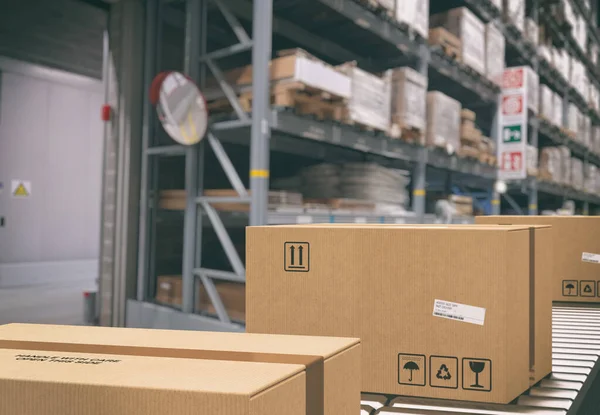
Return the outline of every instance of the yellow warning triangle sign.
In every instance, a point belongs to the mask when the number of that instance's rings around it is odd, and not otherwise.
[[[18,187],[15,190],[13,194],[15,195],[13,196],[18,196],[25,197],[29,196],[29,194],[23,183],[20,183]]]

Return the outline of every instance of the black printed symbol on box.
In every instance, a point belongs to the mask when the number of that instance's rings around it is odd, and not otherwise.
[[[431,387],[441,388],[458,389],[458,358],[454,357],[440,356],[430,356],[430,372],[429,383]]]
[[[407,354],[401,354],[398,355],[398,383],[403,385],[420,386],[426,386],[426,359],[425,355]]]
[[[596,282],[594,281],[588,281],[584,280],[580,282],[580,296],[583,297],[595,297],[596,295]]]
[[[462,358],[462,389],[467,390],[490,392],[492,388],[492,363],[490,359],[468,358]]]
[[[284,270],[288,272],[308,272],[310,268],[310,246],[308,242],[284,242]]]
[[[578,296],[578,281],[574,280],[563,280],[562,285],[562,292],[563,296],[574,296],[574,297]]]
[[[598,297],[600,297],[600,281],[597,281],[597,287],[596,292]]]

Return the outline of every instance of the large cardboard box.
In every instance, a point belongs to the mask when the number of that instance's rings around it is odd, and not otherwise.
[[[72,376],[77,376],[77,384],[101,382],[105,375],[108,388],[112,379],[119,386],[143,389],[146,376],[153,390],[163,390],[163,399],[170,399],[167,390],[179,388],[194,397],[193,402],[206,413],[239,414],[289,413],[305,415],[313,414],[332,415],[357,413],[360,407],[360,340],[351,338],[334,338],[159,330],[17,324],[0,326],[0,350],[9,351],[0,355],[0,381],[11,387],[0,388],[0,409],[3,402],[10,401],[23,382],[44,379],[50,384],[65,382]],[[284,397],[300,409],[283,406],[263,406],[257,412],[235,412],[227,407],[212,406],[210,411],[201,404],[203,398],[194,395],[222,395],[223,401],[229,395],[239,411],[245,395],[247,400],[278,383],[295,383],[291,391],[281,390]],[[133,363],[118,365],[95,378],[97,372],[66,369],[65,373],[46,373],[58,366],[53,362],[69,355],[71,360],[92,354],[127,356],[107,358]],[[29,364],[14,360],[16,355],[51,356],[36,368]],[[181,410],[185,393],[181,392],[182,397],[173,399],[174,406],[162,412],[142,412],[156,414],[176,412],[192,414],[192,410]],[[47,388],[66,399],[69,388],[62,389],[55,385]],[[45,411],[34,412],[1,412],[13,415],[37,413],[76,413],[67,411]],[[30,397],[39,396],[39,401],[46,401],[47,395],[36,392],[35,385],[29,389]],[[124,390],[122,398],[137,402],[142,399],[132,392],[130,397]],[[122,376],[138,380],[121,385],[117,380]],[[105,410],[89,414],[123,413]],[[154,402],[149,393],[141,395],[149,402]],[[153,370],[136,372],[142,366],[147,366]],[[100,389],[94,389],[88,393],[102,395]],[[20,370],[26,374],[24,379],[19,374]],[[272,405],[282,405],[276,399]],[[130,413],[141,413],[137,408]],[[253,367],[257,371],[253,380]],[[83,377],[88,372],[89,380]],[[235,395],[241,395],[236,402]]]
[[[416,129],[424,132],[426,123],[426,98],[428,81],[427,77],[408,67],[392,69],[391,83],[392,87],[391,104],[391,113],[392,129],[397,128]],[[393,131],[393,136],[399,134],[399,131]],[[424,141],[418,144],[424,144]]]
[[[485,55],[485,25],[479,18],[466,7],[458,7],[442,13],[436,14],[430,17],[430,23],[432,27],[442,26],[461,40],[461,48],[462,61],[467,65],[481,74],[486,74]]]
[[[425,39],[428,39],[429,25],[429,2],[420,0],[396,0],[396,18],[397,20],[406,24],[412,28]]]
[[[444,148],[451,153],[456,152],[460,147],[461,109],[461,103],[458,101],[438,91],[431,91],[427,93],[427,116],[426,143],[428,146]]]
[[[600,302],[600,217],[582,216],[482,216],[476,218],[476,223],[483,224],[536,224],[551,225],[554,249],[553,260],[553,300],[565,302]]]
[[[0,349],[0,413],[8,415],[27,415],[74,414],[80,415],[129,414],[160,415],[175,413],[217,413],[227,415],[260,415],[270,413],[308,415],[305,402],[307,379],[303,366],[290,364],[270,364],[250,362],[233,362],[214,360],[166,359],[146,357],[19,349]]]
[[[533,277],[530,260],[531,232],[529,227],[441,226],[312,225],[308,226],[247,227],[247,328],[248,332],[356,336],[361,338],[363,361],[363,377],[362,390],[390,394],[502,403],[508,403],[530,386],[530,285]]]

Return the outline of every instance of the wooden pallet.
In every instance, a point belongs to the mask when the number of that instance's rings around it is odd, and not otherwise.
[[[446,55],[456,61],[462,61],[462,43],[460,39],[442,27],[437,27],[435,28],[429,29],[429,34],[428,41],[430,45],[439,46],[444,53]]]
[[[560,127],[560,131],[564,134],[571,138],[571,139],[575,139],[577,135],[577,133],[564,127]]]
[[[461,148],[457,150],[457,155],[462,158],[467,158],[479,161],[480,160],[480,156],[481,154],[478,148],[473,147],[466,145],[461,145]]]
[[[276,83],[272,86],[270,91],[271,105],[279,108],[292,109],[300,115],[311,115],[321,120],[327,119],[341,121],[344,114],[344,110],[346,103],[344,98],[335,95],[307,85],[301,82],[296,81],[292,82],[282,82]],[[222,98],[209,103],[207,108],[213,112],[220,112],[231,111],[231,105],[227,99]],[[241,93],[238,97],[238,101],[242,109],[246,112],[250,112],[252,108],[252,102],[253,96],[252,91],[248,91]]]
[[[425,133],[422,129],[412,126],[404,126],[401,122],[397,122],[391,121],[390,128],[388,132],[388,136],[395,139],[400,139],[406,142],[413,144],[417,144],[424,145],[425,139]]]

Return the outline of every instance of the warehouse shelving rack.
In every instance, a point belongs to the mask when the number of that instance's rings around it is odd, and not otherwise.
[[[231,321],[215,288],[213,280],[245,282],[245,269],[226,229],[229,223],[243,221],[244,215],[221,214],[214,209],[213,203],[249,203],[249,225],[314,222],[430,223],[436,219],[425,213],[425,188],[428,169],[435,169],[466,178],[475,187],[491,194],[498,173],[493,167],[440,152],[356,130],[347,126],[316,120],[269,108],[268,67],[272,52],[272,34],[280,36],[332,62],[355,60],[365,69],[376,70],[411,64],[422,74],[439,76],[469,101],[477,100],[489,114],[491,137],[497,138],[495,117],[500,91],[493,83],[429,47],[425,41],[409,29],[370,10],[355,0],[310,0],[302,2],[290,0],[185,0],[185,45],[184,71],[202,87],[209,74],[216,78],[234,108],[235,118],[213,118],[208,137],[195,147],[161,146],[156,145],[157,123],[147,99],[144,111],[142,180],[137,298],[127,303],[128,324],[138,326],[243,331],[243,326]],[[269,152],[274,150],[317,157],[327,151],[349,151],[389,166],[411,167],[413,183],[412,216],[354,215],[338,216],[320,212],[292,211],[268,211]],[[183,293],[181,311],[151,303],[151,279],[155,274],[152,258],[155,248],[155,225],[158,208],[157,161],[159,157],[185,156],[185,187],[187,198],[184,214]],[[504,34],[516,61],[546,72],[545,79],[560,81],[549,67],[539,66],[535,47],[521,37],[512,26],[503,24],[499,13],[488,0],[465,0],[466,5],[485,22],[494,21]],[[224,81],[216,60],[249,51],[253,54],[253,109],[251,114],[245,113],[238,104],[232,88]],[[162,13],[173,1],[147,0],[145,84],[149,85],[158,68]],[[208,197],[203,195],[202,165],[206,146],[210,146],[238,196],[234,197]],[[530,178],[518,185],[528,193],[529,213],[536,214],[538,191],[581,200],[585,203],[600,203],[599,198],[569,189],[540,182]],[[202,268],[202,232],[209,225],[213,228],[228,258],[232,271]],[[209,53],[207,47],[210,30],[208,19],[209,6],[218,9],[235,34],[238,43]],[[292,21],[290,17],[308,8],[316,9],[337,25],[346,41],[328,39],[315,27]],[[246,188],[224,148],[223,143],[250,145],[250,193]],[[214,306],[218,319],[193,314],[195,285],[199,281],[203,284]],[[558,143],[566,142],[567,138],[539,120],[532,119],[531,143],[537,147],[538,130]],[[576,143],[568,142],[575,154],[597,161]],[[500,195],[492,194],[492,213],[500,213]],[[253,32],[250,38],[240,19],[253,22]],[[519,208],[515,201],[506,193],[508,203]],[[570,88],[565,82],[562,86],[568,95]],[[363,39],[364,45],[360,45],[356,38]],[[369,55],[376,50],[379,56]]]

